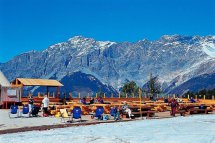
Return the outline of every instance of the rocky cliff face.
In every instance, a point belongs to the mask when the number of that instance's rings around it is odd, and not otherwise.
[[[203,37],[197,36],[187,36],[173,35],[171,36],[163,36],[159,39],[155,41],[149,41],[145,39],[134,43],[124,42],[119,43],[107,41],[97,41],[91,38],[87,38],[80,36],[76,36],[65,42],[56,44],[49,47],[43,51],[31,51],[27,53],[24,53],[15,57],[6,63],[1,64],[0,68],[10,80],[11,80],[17,77],[42,78],[51,78],[55,74],[56,79],[60,80],[64,79],[75,72],[79,72],[91,75],[108,87],[111,86],[118,90],[127,80],[133,80],[141,86],[148,81],[149,74],[152,73],[159,76],[160,80],[165,86],[164,92],[169,93],[190,79],[206,74],[211,74],[215,73],[215,36],[207,36]]]

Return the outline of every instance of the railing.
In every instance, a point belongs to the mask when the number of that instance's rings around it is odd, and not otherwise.
[[[116,95],[117,94],[95,93],[87,93],[83,94],[80,92],[68,92],[70,93],[63,92],[59,93],[61,92],[55,93],[57,92],[49,92],[47,93],[38,92],[37,95],[34,95],[31,93],[28,94],[28,96],[32,95],[35,97],[42,98],[47,94],[48,97],[51,98],[80,98],[84,97],[88,98],[90,97],[94,97],[99,98],[97,97],[110,98],[143,98],[148,98],[152,95],[143,93],[141,95],[124,93],[120,92]],[[159,99],[163,99],[165,97],[170,98],[174,98],[178,97],[181,98],[185,98],[190,99],[192,96],[195,99],[199,99],[203,100],[210,99],[215,100],[215,96],[213,95],[212,94],[211,98],[207,98],[209,97],[205,95],[201,95],[189,96],[191,95],[183,96],[177,96],[174,94],[170,94],[166,95],[162,94],[157,94],[152,97]]]

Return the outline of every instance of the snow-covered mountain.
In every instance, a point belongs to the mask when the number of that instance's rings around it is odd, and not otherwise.
[[[76,36],[68,40],[68,41],[56,44],[49,47],[43,51],[31,51],[27,53],[24,53],[15,57],[6,63],[1,64],[0,68],[10,80],[14,79],[16,77],[50,78],[54,76],[59,80],[65,79],[66,76],[71,75],[75,72],[79,72],[91,75],[109,87],[111,86],[118,90],[127,80],[133,80],[141,86],[148,81],[149,75],[151,73],[159,76],[160,80],[165,86],[167,88],[164,89],[166,93],[173,91],[182,84],[191,79],[206,74],[211,74],[215,73],[215,36],[196,36],[166,35],[155,41],[143,40],[133,43],[127,42],[123,42],[97,41],[91,38],[87,38],[80,36]],[[184,91],[188,89],[183,89],[179,91]]]

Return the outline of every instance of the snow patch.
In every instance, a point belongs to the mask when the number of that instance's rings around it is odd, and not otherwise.
[[[208,55],[213,58],[215,58],[215,44],[214,43],[210,43],[204,42],[202,44],[202,50]]]
[[[77,142],[86,143],[90,142],[97,143],[109,143],[113,142],[118,143],[142,143],[140,142],[149,143],[185,143],[215,143],[215,115],[195,115],[197,116],[181,117],[171,118],[167,119],[153,120],[142,120],[130,122],[124,122],[108,124],[104,124],[85,126],[72,127],[59,129],[55,129],[43,131],[35,131],[19,133],[1,135],[0,138],[1,143],[7,143],[11,142],[24,143],[29,142],[33,143],[44,142],[48,143],[61,142],[66,143]]]

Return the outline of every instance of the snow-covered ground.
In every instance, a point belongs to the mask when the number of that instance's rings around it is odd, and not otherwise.
[[[13,129],[17,128],[30,127],[40,126],[47,125],[53,125],[62,124],[61,119],[62,118],[48,117],[40,117],[22,118],[12,118],[10,119],[8,115],[9,110],[2,110],[1,108],[0,113],[0,130]],[[84,120],[88,120],[88,122],[93,122],[93,120],[90,120],[90,115],[86,115],[88,116],[82,116],[83,121]],[[39,115],[42,116],[42,114],[43,113],[39,112]],[[15,117],[14,115],[13,117]]]
[[[25,143],[27,142],[32,143],[36,143],[40,142],[49,143],[59,142],[66,143],[82,143],[86,142],[101,143],[110,143],[114,142],[119,143],[123,142],[126,143],[143,143],[141,142],[148,143],[185,143],[215,143],[215,115],[194,115],[196,116],[182,117],[170,118],[166,119],[142,120],[137,121],[116,123],[95,125],[64,128],[60,129],[56,129],[45,131],[35,131],[19,133],[12,134],[0,135],[0,143]]]
[[[15,128],[30,127],[44,125],[54,125],[59,124],[61,123],[60,118],[52,118],[50,117],[44,118],[40,117],[42,118],[37,117],[31,118],[12,118],[10,119],[8,115],[9,110],[0,110],[0,130],[11,129]],[[15,117],[14,115],[13,117]],[[0,142],[1,143],[1,140]]]

